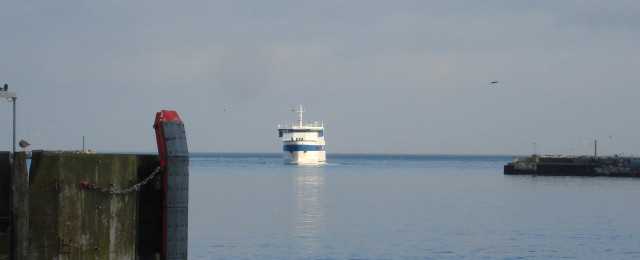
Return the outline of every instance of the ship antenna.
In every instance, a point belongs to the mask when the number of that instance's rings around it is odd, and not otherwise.
[[[302,127],[303,117],[304,108],[300,104],[298,111],[296,112],[299,112],[299,127]]]

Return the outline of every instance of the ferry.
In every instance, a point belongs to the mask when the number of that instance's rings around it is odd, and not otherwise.
[[[283,144],[283,152],[285,163],[292,164],[321,164],[326,162],[326,155],[324,135],[324,128],[323,123],[316,122],[310,123],[303,123],[303,117],[304,109],[301,104],[295,111],[300,115],[297,123],[279,124],[278,127],[279,137],[282,138]]]

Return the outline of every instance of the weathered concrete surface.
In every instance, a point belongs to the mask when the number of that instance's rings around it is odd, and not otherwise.
[[[9,179],[11,171],[11,156],[9,152],[0,152],[0,260],[10,259],[10,232],[9,228],[10,210],[10,179]]]
[[[135,259],[138,247],[138,191],[124,194],[112,194],[101,192],[96,189],[80,189],[80,181],[87,181],[104,188],[117,190],[129,188],[140,181],[138,175],[145,176],[140,170],[152,169],[159,165],[157,155],[107,154],[78,154],[50,153],[33,151],[30,179],[30,215],[29,224],[30,232],[29,259]]]
[[[29,219],[29,190],[27,165],[25,152],[15,152],[13,157],[10,181],[11,189],[11,205],[10,209],[11,213],[11,258],[14,260],[27,260],[29,236],[28,217]]]

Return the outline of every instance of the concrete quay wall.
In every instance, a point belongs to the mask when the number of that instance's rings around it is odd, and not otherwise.
[[[26,203],[18,207],[13,201],[13,197],[21,195],[14,189],[6,193],[6,182],[16,178],[16,174],[12,172],[16,165],[26,165],[26,156],[15,155],[12,163],[9,159],[8,152],[0,152],[0,215],[0,220],[9,215],[11,219],[7,226],[0,223],[0,259],[154,259],[162,254],[162,186],[163,172],[159,173],[139,190],[128,189],[149,176],[161,163],[157,155],[56,153],[42,151],[33,151],[27,182],[22,189],[22,194],[27,196]],[[21,220],[16,220],[16,207],[26,208]],[[122,193],[104,192],[114,190],[127,190]],[[80,182],[89,182],[89,186],[82,187]],[[27,224],[18,232],[21,222]],[[88,188],[94,185],[105,189]],[[22,175],[27,175],[26,169]]]

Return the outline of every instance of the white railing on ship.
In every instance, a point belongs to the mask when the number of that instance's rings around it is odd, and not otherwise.
[[[295,123],[288,123],[286,124],[278,124],[278,128],[296,128],[300,127],[300,125]],[[323,123],[313,122],[315,123],[307,123],[302,125],[302,127],[323,127]]]

